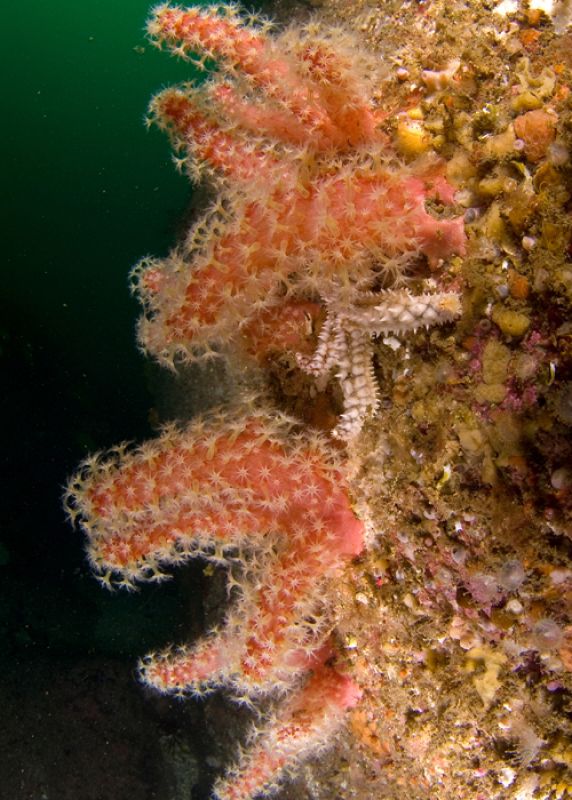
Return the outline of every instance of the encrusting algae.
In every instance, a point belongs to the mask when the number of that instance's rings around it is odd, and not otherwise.
[[[217,59],[219,71],[207,85],[164,89],[152,102],[150,117],[171,135],[179,168],[211,182],[218,194],[211,207],[166,259],[146,258],[132,273],[144,310],[138,338],[144,350],[171,368],[217,356],[246,384],[265,389],[263,406],[243,399],[244,409],[165,430],[154,443],[88,460],[69,484],[67,506],[86,531],[91,563],[106,584],[161,579],[161,568],[198,556],[225,566],[238,597],[220,631],[174,653],[154,654],[141,665],[143,680],[161,691],[200,695],[221,686],[250,707],[273,695],[275,710],[262,719],[236,765],[214,786],[217,796],[234,800],[268,796],[325,799],[564,800],[572,791],[572,521],[572,30],[566,1],[549,8],[519,3],[314,0],[315,16],[272,34],[265,23],[246,24],[233,6],[187,10],[164,5],[155,8],[149,35],[185,60]]]

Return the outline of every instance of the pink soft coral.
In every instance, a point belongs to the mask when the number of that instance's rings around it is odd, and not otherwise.
[[[192,646],[149,656],[140,666],[143,681],[162,692],[199,694],[222,685],[243,702],[251,703],[257,696],[303,684],[300,695],[293,696],[231,778],[218,786],[219,797],[238,799],[255,794],[323,742],[339,727],[343,710],[355,703],[360,693],[353,683],[326,663],[332,654],[326,642],[331,625],[324,599],[326,584],[363,546],[363,525],[351,508],[347,488],[334,450],[319,436],[302,431],[297,423],[282,415],[252,411],[248,414],[226,414],[195,421],[183,429],[167,428],[159,438],[130,452],[121,448],[86,460],[69,484],[66,503],[71,516],[78,519],[87,536],[89,559],[97,575],[106,586],[162,579],[164,568],[200,556],[215,563],[234,564],[233,583],[241,589],[221,629]]]
[[[232,342],[258,317],[293,300],[325,302],[349,288],[362,290],[402,272],[412,254],[424,254],[432,264],[464,250],[465,240],[462,219],[437,219],[424,208],[428,197],[451,203],[452,193],[437,163],[409,168],[397,163],[378,124],[382,116],[370,100],[375,70],[347,35],[324,32],[315,23],[271,38],[264,29],[245,25],[233,8],[175,8],[163,4],[155,10],[148,27],[154,41],[187,60],[196,54],[218,60],[217,76],[199,88],[189,84],[164,90],[152,100],[150,118],[169,132],[179,155],[175,161],[195,178],[206,174],[218,186],[219,196],[207,214],[193,227],[184,243],[163,260],[145,258],[134,271],[133,280],[147,310],[138,334],[144,348],[166,363],[212,353],[212,346]]]

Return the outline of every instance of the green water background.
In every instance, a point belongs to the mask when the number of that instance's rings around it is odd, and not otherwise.
[[[146,391],[142,361],[135,356],[134,323],[139,309],[128,293],[127,276],[130,267],[145,253],[164,254],[174,241],[177,222],[191,195],[189,183],[172,168],[167,138],[156,130],[146,131],[142,122],[150,96],[160,87],[189,77],[189,67],[150,46],[143,35],[149,4],[146,0],[47,3],[36,0],[11,5],[4,27],[3,57],[5,64],[3,143],[8,252],[3,259],[6,315],[1,322],[4,349],[14,346],[14,336],[24,336],[24,354],[33,360],[53,358],[53,368],[77,401],[76,414],[109,406],[109,414],[142,417]],[[76,435],[91,439],[88,426]]]

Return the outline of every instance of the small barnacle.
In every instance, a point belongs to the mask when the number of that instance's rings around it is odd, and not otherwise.
[[[356,603],[357,603],[361,605],[368,606],[369,604],[369,598],[367,594],[363,592],[357,592],[354,598]]]
[[[513,784],[515,780],[516,776],[515,770],[510,767],[505,767],[499,771],[498,776],[498,781],[503,787],[507,788]]]
[[[572,471],[567,467],[560,467],[553,471],[550,476],[550,482],[552,487],[557,491],[568,491],[572,486]]]
[[[500,126],[501,116],[500,106],[486,103],[474,116],[472,124],[474,135],[479,138],[498,130]]]
[[[522,604],[515,598],[511,598],[508,602],[505,607],[505,611],[511,614],[518,615],[522,614],[524,608]]]

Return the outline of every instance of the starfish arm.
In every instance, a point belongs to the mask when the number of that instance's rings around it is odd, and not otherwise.
[[[317,346],[312,356],[306,356],[299,353],[296,355],[298,366],[307,373],[315,376],[319,376],[327,374],[337,362],[337,357],[340,351],[341,342],[336,341],[339,335],[335,328],[335,321],[332,315],[328,315],[319,333]]]
[[[441,324],[452,321],[461,314],[460,296],[456,292],[429,293],[414,295],[402,290],[383,292],[380,296],[382,301],[372,305],[360,306],[357,302],[343,311],[340,324],[347,329],[357,329],[368,332],[373,335],[392,333],[400,334],[415,331],[419,328]]]
[[[346,334],[347,348],[343,359],[339,363],[340,370],[337,376],[341,386],[344,402],[344,411],[338,424],[334,430],[334,436],[346,440],[352,439],[361,429],[364,419],[370,414],[374,414],[379,405],[379,392],[372,364],[373,352],[370,334],[360,329],[353,329]]]
[[[321,332],[316,350],[312,357],[297,355],[298,365],[311,375],[319,376],[327,373],[335,364],[338,368],[337,378],[341,387],[344,403],[344,410],[339,423],[334,430],[334,436],[346,440],[351,440],[359,433],[367,416],[375,412],[379,405],[379,395],[377,383],[373,370],[373,350],[371,340],[372,336],[394,333],[403,334],[425,327],[452,321],[461,314],[460,296],[455,292],[432,293],[414,295],[402,290],[390,290],[377,294],[370,292],[353,292],[342,301],[341,296],[330,298],[327,318]]]

